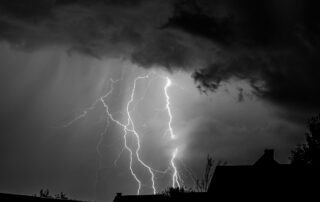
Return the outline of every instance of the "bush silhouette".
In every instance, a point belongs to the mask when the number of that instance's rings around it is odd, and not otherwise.
[[[222,160],[216,161],[218,160],[213,159],[213,157],[208,154],[206,159],[206,163],[204,172],[202,178],[198,179],[196,179],[195,190],[195,191],[200,192],[207,192],[208,189],[213,175],[215,170],[216,166],[223,165],[227,164],[226,163],[225,161],[220,161]]]
[[[307,121],[308,132],[306,132],[305,137],[306,137],[306,141],[304,144],[298,145],[295,149],[291,151],[291,155],[289,158],[292,164],[295,165],[307,165],[320,166],[320,114],[311,118]]]
[[[50,193],[48,189],[41,189],[39,195],[40,193],[40,197],[45,198],[52,198],[52,196],[50,196]]]
[[[177,187],[170,187],[168,188],[161,193],[164,195],[170,197],[185,193],[186,192],[184,188],[182,186],[181,188]]]

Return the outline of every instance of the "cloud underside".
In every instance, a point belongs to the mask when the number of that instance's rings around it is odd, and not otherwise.
[[[118,57],[127,59],[144,68],[152,68],[159,67],[172,72],[180,70],[190,72],[201,91],[214,91],[220,86],[221,82],[236,78],[246,80],[251,84],[257,96],[290,110],[305,112],[314,112],[319,109],[320,93],[319,66],[320,40],[319,13],[316,1],[286,0],[276,1],[264,0],[260,1],[252,0],[217,0],[213,1],[199,0],[177,0],[173,1],[149,0],[130,1],[126,0],[91,0],[35,0],[29,1],[9,0],[3,0],[0,4],[0,40],[8,42],[15,48],[30,51],[44,47],[59,46],[65,47],[71,52],[75,51],[98,58]]]

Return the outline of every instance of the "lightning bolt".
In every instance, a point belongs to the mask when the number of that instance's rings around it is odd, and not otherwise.
[[[170,98],[168,93],[168,89],[171,85],[172,84],[171,80],[167,77],[166,78],[166,85],[164,86],[164,90],[166,98],[166,108],[168,113],[169,119],[168,126],[168,130],[170,137],[172,140],[176,138],[176,137],[173,132],[172,125],[171,127],[172,121],[172,114],[170,106]],[[179,177],[177,169],[175,165],[174,161],[178,152],[178,148],[176,148],[173,152],[171,160],[171,166],[173,170],[172,181],[172,187],[176,187],[176,186],[180,188],[180,184],[178,179]]]
[[[171,85],[172,84],[171,80],[167,77],[166,78],[167,81],[165,87],[164,85],[164,90],[166,98],[166,107],[168,114],[169,118],[168,127],[168,131],[171,138],[171,139],[175,139],[175,136],[173,132],[172,125],[171,127],[172,121],[172,114],[170,106],[170,98],[168,93],[168,89]]]
[[[81,119],[86,117],[87,114],[94,109],[97,104],[98,104],[99,100],[98,98],[91,106],[87,108],[79,115],[70,121],[63,125],[61,126],[63,127],[67,127],[71,125]]]
[[[175,164],[175,160],[178,152],[178,148],[175,148],[172,154],[169,167],[164,171],[160,171],[152,168],[141,159],[140,154],[141,145],[140,142],[140,134],[136,131],[134,122],[131,115],[132,112],[135,111],[136,105],[132,106],[133,105],[136,89],[137,84],[139,80],[148,79],[150,74],[143,76],[139,76],[134,79],[132,88],[130,94],[130,98],[126,104],[125,113],[127,117],[126,122],[124,123],[115,118],[113,114],[110,111],[109,106],[106,101],[109,96],[113,93],[114,88],[114,84],[120,80],[111,80],[110,90],[104,95],[95,100],[92,105],[84,110],[83,113],[76,117],[72,120],[62,126],[67,127],[71,125],[75,122],[85,117],[91,111],[95,108],[97,104],[101,102],[105,110],[104,110],[107,116],[107,125],[104,132],[101,134],[100,139],[97,145],[97,152],[100,158],[102,156],[99,150],[102,142],[103,136],[106,132],[109,125],[110,121],[121,127],[123,133],[124,149],[128,151],[130,159],[129,164],[129,169],[131,174],[137,183],[138,184],[137,195],[139,195],[141,190],[142,185],[141,181],[133,169],[134,157],[136,158],[140,165],[147,169],[150,174],[151,178],[153,194],[156,194],[157,192],[155,185],[155,173],[167,173],[167,172],[171,166],[172,174],[172,187],[179,187],[180,189],[179,174],[177,168]],[[166,132],[167,134],[168,132],[171,140],[176,139],[172,126],[172,122],[173,118],[170,106],[170,97],[168,91],[169,88],[172,84],[171,80],[167,77],[163,77],[166,79],[166,83],[163,89],[165,94],[166,102],[166,109],[169,118],[168,123],[168,128]],[[134,151],[127,143],[127,139],[129,135],[133,135],[137,143],[137,147]],[[139,99],[142,100],[144,96]],[[99,164],[101,168],[101,161]]]
[[[172,156],[171,161],[171,165],[174,171],[172,177],[172,187],[174,187],[175,189],[176,185],[180,188],[180,184],[178,178],[178,172],[176,167],[174,163],[174,161],[176,157],[178,150],[178,148],[176,148],[173,153]]]
[[[101,97],[100,99],[103,104],[106,113],[110,119],[111,120],[122,128],[124,132],[123,139],[124,137],[124,143],[125,149],[129,152],[130,156],[129,168],[131,173],[131,174],[137,182],[138,184],[138,188],[137,192],[138,196],[140,194],[141,186],[142,185],[141,181],[137,176],[132,167],[133,161],[133,154],[135,153],[135,155],[139,163],[146,168],[149,172],[151,176],[152,185],[153,193],[156,194],[154,175],[153,169],[145,163],[144,162],[141,158],[139,153],[141,146],[140,141],[140,137],[138,133],[135,129],[135,126],[133,121],[131,117],[130,108],[131,105],[134,100],[134,96],[136,88],[137,81],[142,79],[146,79],[150,76],[146,75],[147,76],[140,76],[135,78],[134,80],[133,87],[131,93],[130,99],[127,103],[126,108],[127,119],[127,123],[122,123],[114,118],[112,114],[111,114],[109,110],[109,106],[107,104],[104,99],[110,94],[106,94],[106,95]],[[135,152],[132,151],[132,149],[128,146],[127,141],[127,137],[129,133],[132,133],[135,137],[137,141],[137,148]]]

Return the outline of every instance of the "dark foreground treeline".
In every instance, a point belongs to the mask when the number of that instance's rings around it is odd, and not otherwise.
[[[76,200],[63,199],[49,198],[34,196],[21,195],[11,194],[0,193],[0,202],[58,202],[81,202]]]

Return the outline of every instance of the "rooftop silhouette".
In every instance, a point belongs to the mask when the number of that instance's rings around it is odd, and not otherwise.
[[[114,202],[130,202],[134,201],[138,202],[151,201],[214,201],[243,200],[250,201],[273,200],[283,199],[290,200],[298,199],[298,198],[306,200],[316,197],[318,188],[317,184],[320,179],[319,167],[309,165],[301,166],[297,166],[289,164],[279,164],[274,158],[274,150],[266,149],[261,157],[252,165],[247,165],[231,166],[227,165],[221,166],[217,166],[209,187],[207,192],[201,193],[182,193],[169,197],[162,195],[142,195],[138,196],[128,195],[123,195],[120,193],[115,197]]]

